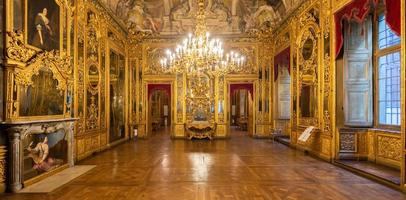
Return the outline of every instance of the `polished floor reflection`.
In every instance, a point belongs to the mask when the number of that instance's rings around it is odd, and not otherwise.
[[[89,200],[116,199],[155,199],[160,200],[179,199],[220,199],[307,199],[311,200],[322,199],[392,199],[406,199],[406,195],[356,175],[325,162],[312,158],[278,143],[267,140],[252,139],[240,132],[234,131],[231,140],[200,141],[170,140],[168,134],[160,133],[147,140],[131,141],[99,154],[77,164],[98,165],[93,170],[51,193],[47,194],[16,194],[4,196],[0,196],[0,199],[50,199],[54,200],[71,199]]]

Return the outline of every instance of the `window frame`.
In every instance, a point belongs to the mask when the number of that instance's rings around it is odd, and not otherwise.
[[[401,49],[401,41],[399,44],[381,49],[379,47],[379,23],[378,16],[384,14],[384,10],[380,9],[377,13],[373,25],[373,37],[372,35],[373,43],[373,57],[372,61],[373,69],[373,98],[374,106],[373,104],[374,114],[374,123],[373,123],[375,128],[393,130],[400,131],[401,125],[384,124],[380,123],[379,119],[380,115],[379,108],[379,58],[383,56],[398,52],[400,53]],[[401,82],[399,82],[400,87]]]

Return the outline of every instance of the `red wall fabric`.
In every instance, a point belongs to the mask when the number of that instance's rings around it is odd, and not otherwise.
[[[340,54],[343,44],[342,22],[345,18],[345,20],[355,20],[360,23],[364,21],[369,12],[372,5],[378,5],[379,0],[353,0],[352,2],[345,6],[334,14],[336,34],[336,48],[335,46],[336,58]],[[385,15],[385,19],[388,25],[393,32],[399,36],[400,36],[401,32],[401,17],[400,19],[401,9],[400,0],[384,0],[385,5],[386,9]]]
[[[165,91],[165,92],[170,98],[171,94],[171,85],[169,84],[148,84],[148,99],[149,99],[154,91],[161,90]]]
[[[400,15],[401,13],[401,9],[400,0],[385,0],[386,11],[385,14],[385,19],[388,25],[393,32],[399,36],[400,36],[401,32],[401,19]]]
[[[290,73],[290,46],[282,51],[274,57],[274,81],[276,81],[278,77],[278,73],[279,65],[286,64],[287,64],[289,75]]]
[[[230,84],[230,98],[231,100],[231,95],[233,95],[234,94],[236,90],[244,89],[248,90],[251,95],[252,100],[254,96],[253,89],[253,83],[242,83],[240,84]]]

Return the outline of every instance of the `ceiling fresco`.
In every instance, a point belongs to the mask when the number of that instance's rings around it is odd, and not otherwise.
[[[280,21],[294,10],[304,0],[206,0],[206,10],[207,26],[210,31],[219,34],[234,34],[243,33],[252,30],[268,29],[277,25]],[[129,27],[133,27],[139,31],[145,31],[165,35],[169,35],[190,32],[194,31],[194,22],[197,9],[197,0],[100,0]]]

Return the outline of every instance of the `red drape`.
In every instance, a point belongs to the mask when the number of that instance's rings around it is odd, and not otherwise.
[[[335,23],[336,45],[335,49],[336,57],[340,54],[343,44],[343,36],[342,29],[343,23],[342,25],[343,20],[355,20],[360,23],[364,21],[369,12],[372,5],[377,5],[380,0],[353,0],[352,2],[345,6],[334,14]],[[395,34],[400,35],[401,31],[401,27],[400,22],[401,21],[400,14],[400,0],[384,0],[386,10],[385,15],[385,19],[388,25]]]
[[[392,31],[399,36],[400,36],[401,32],[401,19],[400,15],[401,13],[401,9],[400,0],[385,0],[385,8],[386,6],[385,18],[386,22]]]
[[[239,84],[230,84],[230,98],[231,100],[231,95],[233,95],[234,94],[236,90],[244,89],[249,90],[247,91],[251,94],[251,98],[253,98],[254,95],[253,90],[253,84],[251,83],[243,83]]]
[[[148,98],[150,98],[153,92],[159,90],[163,90],[170,98],[171,94],[171,85],[169,84],[148,84]]]
[[[287,68],[288,66],[288,71],[290,75],[290,46],[282,51],[274,57],[274,81],[276,81],[278,77],[278,69],[280,65],[286,64]]]
[[[370,4],[371,0],[353,0],[353,1],[338,11],[334,14],[335,21],[336,47],[336,57],[339,55],[343,45],[343,35],[342,30],[343,22],[344,18],[346,20],[356,19],[355,20],[360,23],[364,21],[370,9]]]

